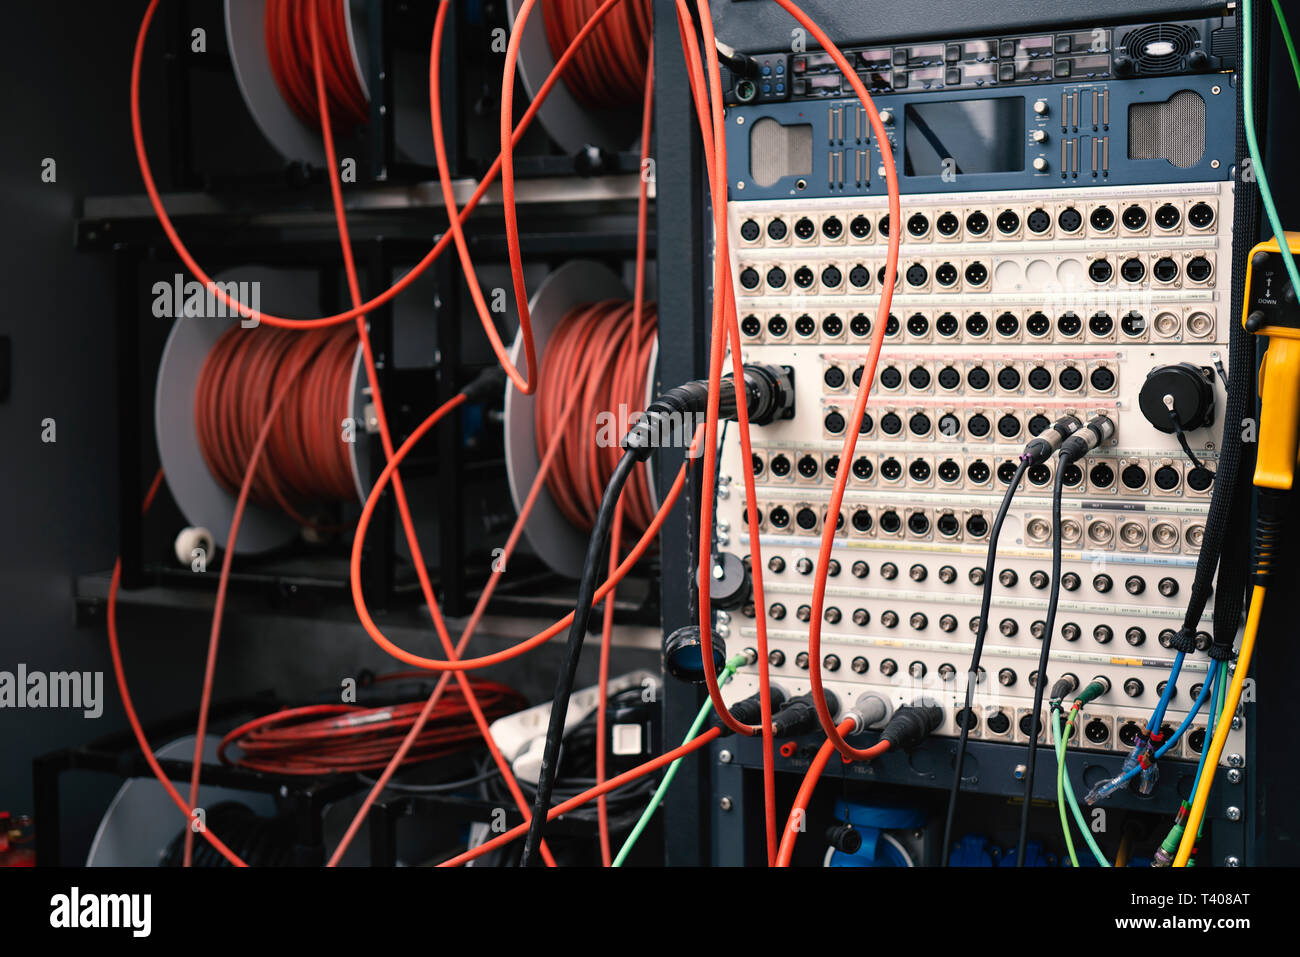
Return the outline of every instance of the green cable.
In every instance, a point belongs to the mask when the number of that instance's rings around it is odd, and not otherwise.
[[[612,863],[612,867],[621,867],[663,800],[684,758],[678,758],[670,764],[663,778],[640,817],[632,829]],[[706,700],[700,710],[682,742],[683,746],[690,743],[700,732],[712,709],[712,700]],[[735,656],[726,662],[723,674],[719,678],[719,685],[725,685],[734,675],[737,670],[749,662],[748,656],[742,653]]]
[[[1282,10],[1280,0],[1272,0],[1273,10],[1285,43],[1298,86],[1300,86],[1300,59],[1297,55],[1297,51]]]
[[[1064,798],[1064,740],[1061,735],[1060,716],[1060,702],[1055,700],[1052,704],[1052,730],[1053,742],[1056,752],[1058,768],[1057,773],[1057,801],[1062,829],[1072,867],[1079,867],[1066,812],[1066,804]]]
[[[1077,801],[1072,782],[1068,776],[1064,774],[1064,784],[1065,794],[1078,827],[1095,859],[1101,867],[1111,867],[1109,863],[1093,837],[1089,826]],[[1058,769],[1064,765],[1064,750],[1073,729],[1075,713],[1073,709],[1061,740],[1061,756],[1059,760]]]
[[[1243,0],[1243,93],[1245,133],[1255,176],[1267,217],[1282,254],[1282,259],[1294,289],[1300,290],[1300,275],[1276,209],[1268,183],[1258,145],[1254,121],[1254,87],[1253,12],[1254,0]],[[1275,1],[1279,25],[1286,36],[1288,32],[1285,19]]]

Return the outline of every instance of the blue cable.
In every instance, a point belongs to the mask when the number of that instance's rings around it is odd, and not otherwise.
[[[1186,654],[1179,650],[1173,662],[1170,675],[1146,729],[1156,734],[1163,723],[1164,716],[1174,693],[1177,680],[1180,674]]]
[[[1221,662],[1215,662],[1216,673],[1212,682],[1215,686],[1213,703],[1212,703],[1206,730],[1206,738],[1203,744],[1196,774],[1190,794],[1195,795],[1197,786],[1206,764],[1206,756],[1209,749],[1207,746],[1217,724],[1216,713],[1221,706],[1223,700],[1221,696],[1223,679],[1226,674],[1226,666]]]
[[[1189,712],[1175,732],[1154,752],[1154,759],[1158,760],[1180,739],[1205,703],[1215,685],[1219,663],[1215,661],[1210,671],[1195,702],[1193,710]],[[1118,784],[1122,786],[1142,771],[1142,766],[1134,765],[1122,774]],[[1172,686],[1172,679],[1166,686],[1166,693]],[[1203,761],[1205,749],[1203,747],[1202,756]]]

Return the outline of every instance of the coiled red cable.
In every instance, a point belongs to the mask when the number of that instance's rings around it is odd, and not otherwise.
[[[229,732],[221,741],[217,752],[223,763],[265,773],[292,775],[320,775],[382,769],[388,764],[425,707],[422,699],[390,706],[364,707],[343,704],[313,705],[286,709],[251,720]],[[480,733],[462,690],[458,687],[448,688],[402,759],[402,764],[416,763],[464,751],[480,742]],[[492,719],[516,712],[528,705],[522,695],[505,685],[484,681],[469,682],[484,715]],[[233,758],[228,751],[233,746],[243,753]]]
[[[331,122],[345,133],[368,120],[367,100],[361,85],[348,35],[347,12],[344,0],[319,0],[315,4],[296,0],[266,0],[264,19],[265,40],[271,72],[283,98],[300,120],[313,129],[320,129],[320,114],[317,108],[308,17],[316,16],[318,25],[322,67]]]
[[[262,327],[247,329],[233,325],[215,344],[204,363],[195,388],[194,416],[199,447],[213,476],[233,494],[239,489],[258,435],[266,422],[270,404],[283,387],[289,391],[270,431],[250,488],[250,501],[279,508],[303,525],[314,524],[299,512],[306,506],[356,499],[344,426],[349,411],[358,338],[355,329],[345,328],[300,333]]]
[[[657,322],[653,304],[645,304],[639,330],[634,329],[634,303],[611,300],[580,306],[565,316],[554,330],[542,360],[540,388],[535,403],[535,431],[539,457],[557,440],[563,447],[547,481],[552,496],[567,519],[580,530],[591,529],[605,489],[623,452],[619,442],[629,427],[629,419],[644,407],[649,361],[656,338]],[[645,471],[638,468],[624,491],[625,530],[634,541],[648,526],[655,512]],[[566,399],[572,389],[582,390],[576,413],[562,418]]]
[[[566,85],[581,102],[592,108],[626,107],[639,104],[643,95],[652,34],[651,0],[627,0],[612,11],[598,28],[591,42],[583,45],[564,75]],[[601,5],[601,0],[543,0],[543,13],[548,41],[552,54],[557,60]]]

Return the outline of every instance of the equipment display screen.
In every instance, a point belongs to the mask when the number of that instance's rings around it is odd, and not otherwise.
[[[1025,144],[1024,97],[1000,97],[991,99],[972,99],[936,102],[910,103],[905,107],[904,171],[907,176],[935,176],[950,171],[954,174],[1020,171],[1024,169]]]

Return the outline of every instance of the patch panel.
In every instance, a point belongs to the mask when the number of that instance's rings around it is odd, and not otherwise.
[[[909,197],[901,240],[905,247],[945,243],[983,243],[1000,245],[1016,241],[1066,240],[1078,243],[1092,239],[1183,237],[1212,236],[1219,219],[1221,202],[1220,183],[1207,187],[1174,188],[1169,195],[1152,199],[1146,191],[1129,193],[1117,192],[1102,201],[1084,191],[1069,198],[1052,200],[1064,190],[1047,193],[990,195],[985,203],[961,205],[948,201],[928,202],[925,196]],[[821,209],[805,208],[794,217],[765,214],[763,203],[732,202],[738,248],[849,246],[886,246],[889,233],[888,215],[874,215],[864,206],[827,199]]]
[[[912,196],[905,205],[899,279],[865,418],[849,422],[880,293],[886,210],[878,200],[731,203],[733,229],[748,215],[758,216],[763,236],[734,251],[736,270],[781,268],[790,284],[780,292],[762,284],[738,304],[746,359],[786,363],[796,368],[797,416],[755,432],[753,450],[763,556],[780,561],[765,570],[766,609],[746,608],[731,621],[732,635],[748,641],[756,614],[765,614],[783,683],[821,664],[829,686],[850,696],[871,687],[895,701],[924,688],[945,702],[944,734],[959,734],[960,694],[979,609],[985,549],[995,513],[1025,442],[1061,416],[1106,414],[1117,424],[1114,439],[1071,467],[1064,477],[1062,598],[1049,675],[1106,676],[1113,690],[1090,705],[1070,746],[1122,754],[1128,723],[1153,707],[1174,652],[1165,645],[1191,588],[1219,446],[1219,423],[1187,434],[1203,468],[1192,465],[1173,436],[1155,430],[1139,411],[1136,396],[1152,368],[1186,362],[1207,370],[1223,357],[1232,310],[1217,268],[1229,260],[1232,202],[1228,184],[1207,183],[1148,190],[1125,188]],[[992,615],[971,733],[975,738],[1023,743],[1050,583],[1050,498],[1057,465],[1051,461],[1026,471],[1002,534]],[[846,466],[850,471],[831,552],[840,573],[827,579],[821,643],[835,668],[801,658],[817,554],[833,479]],[[775,245],[765,234],[772,220],[809,220],[798,235]],[[743,496],[719,501],[719,517],[736,530]],[[840,463],[841,445],[849,428],[859,429],[854,461]],[[988,268],[978,287],[968,287],[964,270],[972,262]],[[738,475],[735,443],[727,442],[723,475]],[[1176,722],[1192,698],[1181,686],[1169,714]],[[807,290],[793,290],[793,273],[805,266],[813,278]],[[819,273],[829,264],[841,271],[841,286],[827,286]],[[1204,657],[1181,682],[1189,687],[1204,674]],[[833,216],[845,227],[827,238],[821,225]],[[946,262],[954,289],[942,289],[937,271]],[[1110,270],[1099,282],[1088,274],[1102,260]],[[865,285],[854,289],[847,273],[858,266]],[[747,552],[747,530],[732,545]],[[1225,400],[1214,382],[1216,408]]]
[[[898,296],[888,341],[909,344],[968,345],[1136,344],[1146,342],[1169,343],[1213,341],[1220,330],[1214,302],[1153,303],[1147,308],[1112,308],[1109,304],[1080,310],[1010,304],[972,309],[908,301]],[[748,343],[801,342],[815,344],[860,344],[870,340],[873,316],[857,307],[813,308],[805,301],[786,307],[743,310],[739,316],[742,339]]]

